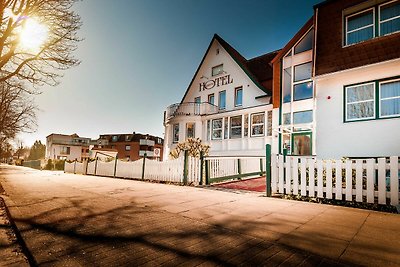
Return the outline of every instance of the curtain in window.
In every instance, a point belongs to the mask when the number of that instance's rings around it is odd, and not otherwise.
[[[383,35],[398,31],[400,31],[400,2],[395,2],[395,3],[382,6],[380,10],[380,31],[381,35]]]
[[[363,118],[370,118],[374,116],[375,105],[374,96],[374,84],[366,84],[368,85],[363,85],[352,87],[346,88],[347,108],[347,119],[349,120]]]
[[[381,84],[380,97],[381,100],[380,105],[380,110],[381,116],[383,116],[400,115],[400,81],[395,81],[397,82],[393,82]]]
[[[349,17],[347,21],[347,44],[352,44],[367,40],[373,38],[374,32],[373,10],[366,12],[355,16]]]

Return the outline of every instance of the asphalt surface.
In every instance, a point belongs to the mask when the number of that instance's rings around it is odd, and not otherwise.
[[[261,266],[324,266],[347,265],[382,266],[400,266],[400,215],[263,197],[261,193],[236,193],[200,188],[158,184],[127,180],[67,174],[59,172],[38,171],[20,167],[0,166],[0,181],[6,193],[4,199],[34,261],[41,266],[186,266]]]

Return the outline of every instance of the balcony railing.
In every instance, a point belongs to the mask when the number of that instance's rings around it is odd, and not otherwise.
[[[140,139],[140,145],[150,146],[154,146],[155,145],[155,141],[153,140],[144,139]]]
[[[165,122],[167,122],[171,119],[175,117],[182,116],[197,116],[213,114],[218,112],[218,107],[214,105],[207,103],[198,103],[188,102],[186,103],[179,103],[171,105],[168,107],[165,113]]]

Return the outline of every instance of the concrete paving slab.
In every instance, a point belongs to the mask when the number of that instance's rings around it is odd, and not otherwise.
[[[159,184],[129,180],[46,172],[13,167],[0,167],[0,180],[8,195],[7,202],[23,237],[39,265],[55,266],[61,264],[112,266],[141,265],[198,265],[202,266],[231,265],[241,265],[324,266],[368,264],[367,258],[372,260],[368,263],[383,265],[398,265],[400,254],[399,216],[356,209],[262,197],[260,193],[235,193],[211,189]]]

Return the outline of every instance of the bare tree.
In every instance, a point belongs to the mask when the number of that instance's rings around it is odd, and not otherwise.
[[[76,13],[72,11],[72,6],[77,0],[0,0],[0,15],[1,19],[0,34],[0,82],[6,82],[12,85],[17,81],[25,81],[36,87],[46,84],[50,85],[54,85],[58,84],[58,78],[62,75],[62,71],[79,64],[79,60],[73,57],[72,52],[77,49],[77,44],[81,39],[77,36],[77,32],[81,26],[81,19]]]
[[[35,130],[36,124],[36,118],[35,114],[36,108],[31,95],[26,91],[22,85],[18,86],[11,86],[5,83],[0,83],[0,140],[3,141],[14,138],[19,132],[29,132]]]

